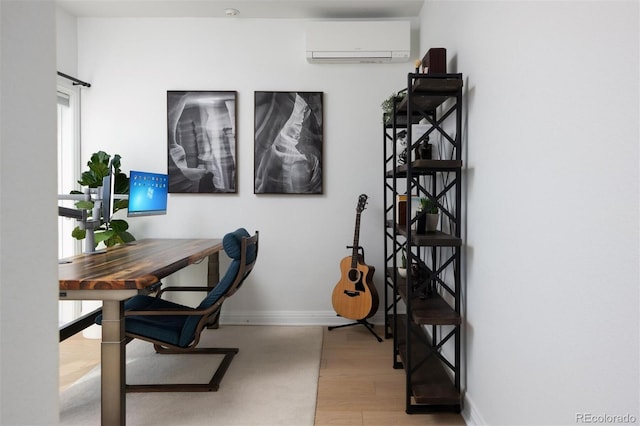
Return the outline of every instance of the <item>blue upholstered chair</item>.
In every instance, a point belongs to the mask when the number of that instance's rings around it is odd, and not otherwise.
[[[136,338],[152,342],[157,353],[168,354],[190,353],[195,354],[221,354],[225,357],[209,383],[187,384],[166,384],[126,385],[127,392],[172,391],[216,391],[234,356],[238,352],[238,348],[197,348],[202,330],[217,323],[223,301],[235,293],[252,270],[256,262],[258,253],[258,231],[252,237],[243,227],[233,232],[226,234],[223,239],[223,246],[226,253],[232,260],[222,280],[215,287],[169,287],[162,289],[154,296],[138,295],[125,302],[125,323],[126,335],[129,340]],[[207,295],[196,308],[185,306],[161,298],[166,292],[184,292],[207,291]],[[101,317],[97,317],[96,323],[101,324]]]

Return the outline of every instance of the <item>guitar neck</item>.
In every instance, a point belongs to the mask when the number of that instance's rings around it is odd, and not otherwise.
[[[361,214],[359,211],[356,215],[356,219],[354,233],[354,240],[353,242],[351,266],[353,268],[357,268],[358,254],[359,238],[360,220]]]

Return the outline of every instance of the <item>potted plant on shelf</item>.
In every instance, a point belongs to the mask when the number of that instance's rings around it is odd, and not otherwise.
[[[404,278],[406,277],[407,269],[406,262],[407,264],[406,253],[404,248],[402,249],[401,262],[401,266],[397,268],[399,276]]]
[[[393,100],[396,94],[392,94],[384,100],[381,104],[381,106],[383,114],[383,124],[388,124],[390,120],[392,111],[393,111]]]
[[[428,232],[436,232],[439,218],[439,212],[437,204],[434,200],[424,197],[420,197],[420,206],[418,211],[417,232],[419,234],[424,234]]]
[[[78,182],[80,185],[95,189],[102,187],[104,177],[108,176],[112,167],[113,171],[112,178],[114,182],[114,194],[128,194],[129,186],[129,178],[121,170],[121,155],[115,154],[112,161],[110,155],[102,150],[93,154],[87,164],[89,170],[82,173],[81,178]],[[96,246],[101,242],[107,247],[135,241],[135,237],[128,231],[129,226],[126,220],[105,218],[100,214],[100,226],[96,229],[94,242]],[[112,213],[128,207],[128,199],[113,199],[112,204]],[[87,210],[89,215],[92,215],[94,201],[80,201],[75,204],[77,208]],[[86,230],[77,225],[71,235],[78,240],[86,239]],[[82,194],[82,191],[71,191],[76,194]]]
[[[390,124],[391,119],[394,112],[394,101],[399,103],[406,95],[406,90],[403,90],[397,93],[393,93],[386,98],[382,103],[381,106],[383,113],[383,124],[387,125]]]

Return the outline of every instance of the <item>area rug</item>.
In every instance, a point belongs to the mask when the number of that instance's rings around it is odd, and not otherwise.
[[[126,397],[126,420],[128,425],[209,425],[231,426],[290,425],[294,426],[313,425],[322,345],[322,327],[272,326],[222,326],[218,329],[204,331],[201,346],[236,347],[240,350],[233,360],[217,392],[128,393]],[[127,345],[127,382],[131,384],[150,383],[208,382],[223,356],[215,355],[157,355],[150,343],[135,340]],[[100,425],[100,368],[96,367],[60,394],[60,425]]]

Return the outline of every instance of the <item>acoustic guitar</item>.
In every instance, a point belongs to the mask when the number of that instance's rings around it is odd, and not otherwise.
[[[337,314],[343,317],[358,321],[368,318],[374,315],[377,310],[379,302],[377,291],[372,281],[375,268],[364,264],[364,260],[358,251],[360,221],[361,213],[366,207],[367,195],[361,194],[358,200],[352,255],[344,258],[340,261],[341,278],[333,290],[332,299],[333,308]]]

